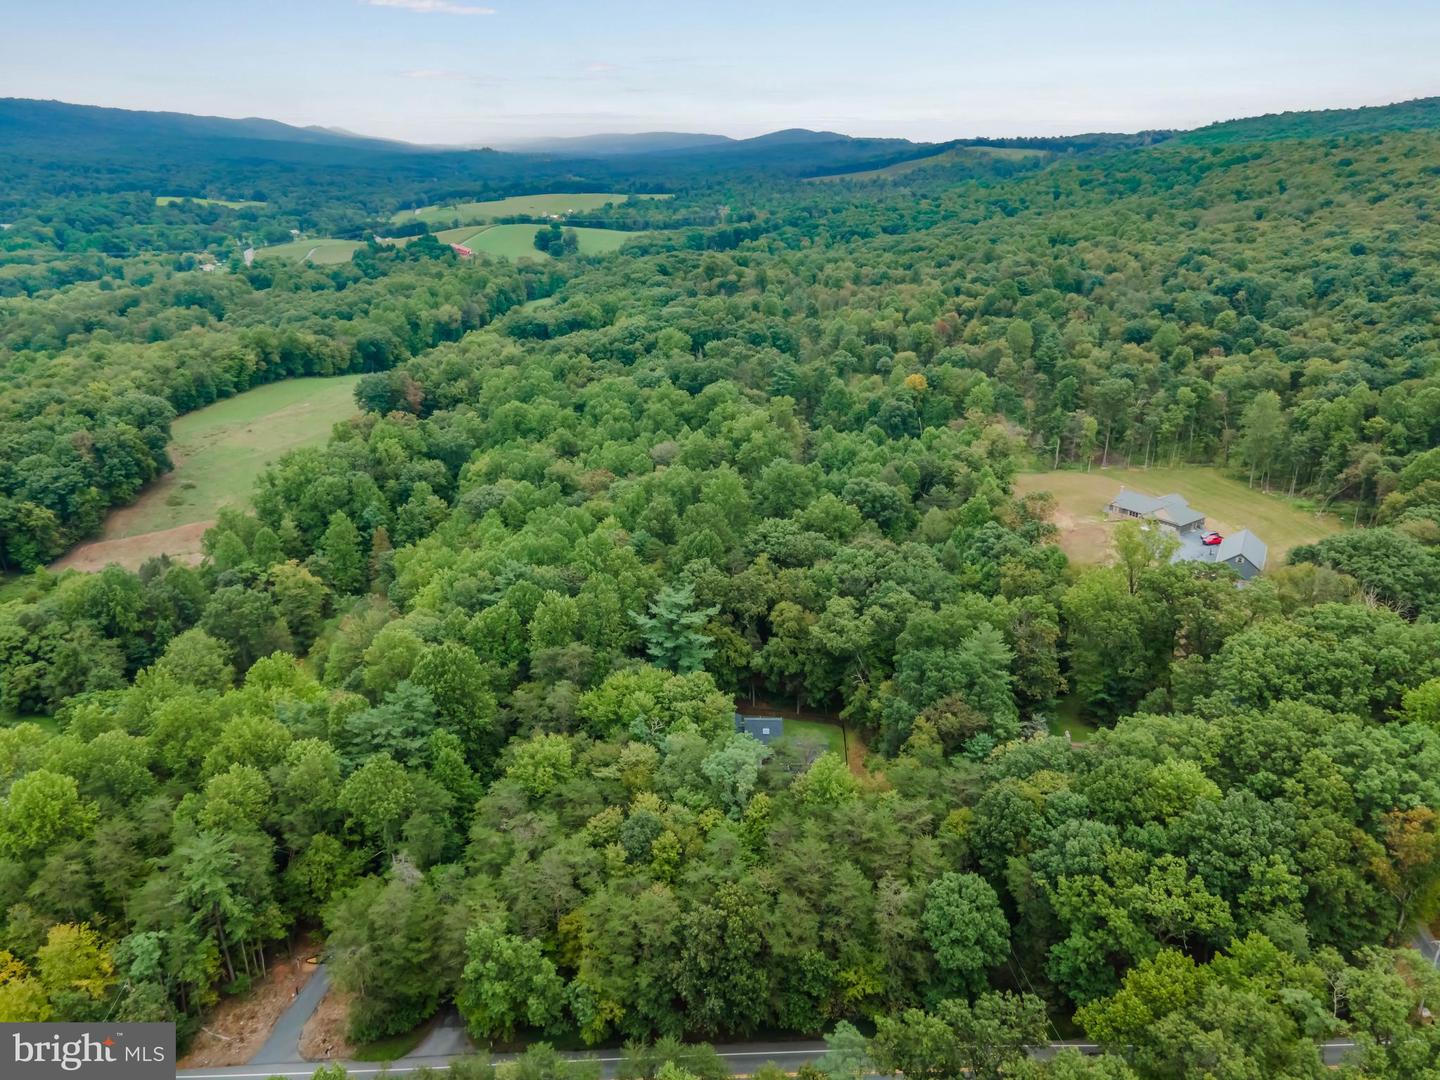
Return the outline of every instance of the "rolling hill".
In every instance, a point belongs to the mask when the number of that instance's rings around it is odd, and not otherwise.
[[[0,140],[24,140],[27,145],[108,143],[133,146],[184,139],[210,143],[267,144],[267,152],[276,153],[282,145],[337,148],[360,153],[415,153],[422,148],[395,141],[372,138],[320,127],[299,127],[264,118],[229,118],[169,112],[155,112],[73,104],[50,100],[0,98]],[[254,152],[252,144],[241,148]]]
[[[1292,111],[1224,121],[1187,132],[1179,136],[1180,141],[1193,144],[1208,144],[1302,138],[1315,138],[1396,131],[1427,130],[1440,128],[1440,95],[1378,106],[1341,109]]]
[[[608,133],[585,136],[526,139],[494,144],[492,148],[509,152],[547,154],[569,157],[601,157],[691,150],[703,146],[726,144],[736,141],[727,136],[684,132],[643,132],[639,133]]]

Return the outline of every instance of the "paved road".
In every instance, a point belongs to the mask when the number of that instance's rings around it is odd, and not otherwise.
[[[1412,946],[1438,968],[1440,968],[1440,942],[1430,933],[1428,929],[1423,926],[1417,931],[1417,937]]]
[[[295,999],[280,1016],[267,1040],[251,1059],[249,1065],[237,1067],[244,1069],[257,1065],[289,1066],[302,1060],[299,1045],[304,1025],[320,1003],[330,984],[324,965],[320,964],[315,969]]]
[[[750,1074],[767,1061],[777,1061],[791,1070],[803,1062],[816,1060],[826,1052],[825,1044],[819,1041],[805,1042],[781,1041],[716,1046],[716,1050],[729,1063],[736,1074]],[[254,1060],[249,1065],[182,1070],[177,1074],[190,1080],[265,1080],[270,1077],[309,1078],[321,1063],[295,1061],[263,1064]],[[384,1073],[398,1077],[422,1067],[443,1068],[461,1054],[423,1055],[418,1052],[392,1063],[343,1063],[351,1075],[365,1077]],[[618,1048],[589,1054],[574,1054],[568,1060],[596,1060],[602,1065],[602,1076],[613,1077],[621,1057]],[[494,1055],[496,1063],[512,1060],[517,1055]]]
[[[191,1080],[267,1080],[276,1076],[288,1080],[308,1080],[320,1063],[301,1061],[298,1047],[301,1030],[330,984],[323,965],[319,966],[293,1004],[283,1013],[269,1039],[248,1065],[179,1071],[178,1076]],[[421,1068],[443,1068],[456,1058],[472,1051],[459,1016],[449,1009],[413,1054],[392,1063],[343,1063],[351,1076],[366,1077],[383,1074],[399,1077]],[[793,1071],[798,1065],[817,1060],[826,1052],[824,1042],[777,1041],[718,1045],[715,1049],[737,1075],[750,1075],[765,1062],[774,1061]],[[1354,1041],[1335,1040],[1321,1045],[1322,1059],[1326,1065],[1339,1065],[1356,1048]],[[1440,943],[1423,927],[1411,946],[1440,968]],[[573,1056],[569,1060],[596,1060],[601,1064],[603,1077],[614,1077],[620,1052],[612,1050]],[[1078,1042],[1057,1042],[1035,1050],[1036,1056],[1047,1057],[1064,1048],[1073,1048],[1085,1053],[1099,1049],[1093,1044]],[[496,1063],[513,1059],[514,1055],[497,1055]]]
[[[776,1062],[790,1072],[803,1063],[817,1061],[825,1052],[824,1042],[770,1042],[720,1045],[715,1048],[736,1075],[749,1075],[766,1062]],[[272,1076],[290,1080],[308,1080],[321,1063],[296,1061],[287,1063],[261,1064],[180,1071],[178,1075],[186,1080],[269,1080]],[[401,1077],[421,1068],[444,1069],[458,1054],[423,1056],[415,1054],[389,1064],[342,1062],[351,1076],[364,1078],[382,1075]],[[613,1078],[620,1058],[618,1050],[608,1050],[590,1054],[578,1054],[567,1059],[575,1061],[594,1060],[600,1063],[603,1077]],[[1337,1065],[1348,1056],[1355,1046],[1354,1042],[1334,1041],[1322,1046],[1322,1058],[1326,1065]],[[1062,1042],[1035,1049],[1036,1057],[1048,1057],[1065,1047],[1093,1053],[1097,1048],[1093,1043]],[[514,1055],[498,1055],[493,1058],[497,1063],[513,1059]]]

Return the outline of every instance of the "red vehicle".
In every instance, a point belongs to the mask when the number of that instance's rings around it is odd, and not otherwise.
[[[1204,546],[1215,546],[1221,544],[1223,540],[1223,536],[1216,532],[1211,532],[1204,535],[1201,541]]]

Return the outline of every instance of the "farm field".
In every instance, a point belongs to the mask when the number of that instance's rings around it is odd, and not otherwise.
[[[475,252],[508,258],[528,257],[542,259],[551,257],[532,246],[538,224],[506,224],[502,225],[468,225],[440,231],[433,234],[440,243],[466,246]],[[348,262],[363,243],[343,240],[311,240],[292,242],[259,249],[256,257],[279,257],[308,260],[318,265]],[[581,255],[603,255],[617,250],[629,239],[645,233],[599,228],[573,227],[579,239]],[[383,243],[403,247],[416,238],[412,237],[384,238]]]
[[[1105,520],[1104,507],[1122,486],[1153,496],[1178,491],[1190,504],[1207,515],[1207,527],[1226,534],[1247,527],[1268,545],[1270,566],[1280,565],[1292,547],[1317,541],[1344,528],[1337,516],[1307,511],[1286,498],[1254,489],[1214,468],[1193,466],[1170,468],[1113,468],[1089,472],[1065,471],[1021,473],[1014,484],[1018,494],[1049,490],[1056,498],[1055,522],[1060,529],[1060,545],[1072,560],[1092,565],[1110,560],[1113,524]]]
[[[306,260],[318,265],[328,265],[348,262],[355,252],[366,245],[359,241],[329,238],[305,239],[256,249],[256,258],[285,258],[295,260]]]
[[[202,535],[221,507],[243,503],[262,469],[289,450],[325,441],[335,423],[357,413],[352,393],[359,374],[325,378],[299,378],[262,386],[178,418],[172,426],[173,439],[169,449],[176,468],[145,490],[134,504],[111,512],[100,539],[80,545],[56,562],[54,568],[100,569],[112,561],[135,570],[146,558],[163,553],[190,558],[198,557]]]
[[[1025,148],[981,147],[956,148],[926,157],[904,161],[882,168],[808,178],[810,182],[832,182],[844,180],[868,180],[894,178],[923,168],[963,161],[965,157],[986,157],[1003,160],[1022,161],[1044,156],[1045,151]]]
[[[177,204],[187,201],[202,205],[219,205],[234,209],[263,206],[267,204],[262,201],[250,200],[231,200],[196,197],[167,195],[165,196],[156,196],[154,203],[158,206]]]
[[[668,199],[673,197],[667,194],[636,194],[609,192],[603,193],[543,194],[516,196],[495,200],[429,206],[398,212],[391,217],[396,224],[419,219],[432,225],[456,220],[481,223],[501,217],[520,215],[549,216],[597,209],[608,204],[622,202],[632,197],[640,199]]]
[[[440,231],[433,234],[439,242],[447,244],[463,244],[483,229],[472,225],[468,225]],[[396,243],[406,243],[414,239],[414,237],[397,238]]]
[[[533,224],[492,225],[478,230],[471,230],[465,239],[443,241],[449,243],[459,243],[475,252],[510,258],[528,257],[546,259],[551,256],[534,248],[534,238],[538,227]],[[591,228],[574,228],[578,237],[580,253],[586,255],[602,255],[618,250],[627,240],[645,234],[618,230]]]

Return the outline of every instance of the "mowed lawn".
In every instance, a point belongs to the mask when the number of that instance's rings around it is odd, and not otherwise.
[[[255,249],[257,258],[284,258],[292,260],[304,260],[319,265],[339,264],[350,261],[355,251],[365,246],[364,242],[331,238],[316,238],[318,239],[300,240]]]
[[[845,743],[843,729],[840,724],[813,720],[785,717],[783,720],[785,737],[796,739],[806,738],[824,744],[827,750],[843,757],[845,753]]]
[[[517,196],[494,200],[430,206],[397,212],[391,219],[397,224],[420,219],[431,225],[457,220],[469,223],[482,223],[502,217],[523,215],[532,216],[563,215],[597,209],[610,204],[623,202],[630,198],[645,199],[667,199],[673,196],[666,194],[636,194],[610,192],[602,193],[540,194]]]
[[[173,424],[170,451],[176,467],[145,490],[135,503],[111,512],[99,540],[81,544],[56,563],[57,568],[99,569],[111,561],[135,569],[148,557],[160,554],[198,558],[200,537],[222,507],[245,505],[261,470],[288,451],[325,442],[334,424],[358,413],[352,393],[360,374],[325,378],[301,378],[265,385],[178,418]]]
[[[1291,548],[1316,541],[1345,527],[1336,516],[1309,511],[1283,496],[1266,494],[1211,467],[1144,468],[1115,468],[1086,472],[1074,471],[1033,472],[1017,475],[1015,486],[1017,494],[1049,490],[1056,498],[1055,522],[1061,531],[1060,544],[1073,561],[1090,564],[1105,562],[1111,557],[1114,522],[1106,522],[1104,508],[1122,486],[1151,496],[1178,492],[1194,507],[1207,515],[1206,528],[1225,533],[1248,528],[1269,546],[1268,567],[1280,566]]]

